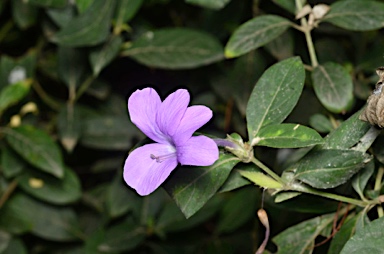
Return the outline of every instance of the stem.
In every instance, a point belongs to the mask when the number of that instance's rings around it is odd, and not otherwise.
[[[45,103],[53,109],[57,111],[60,109],[60,103],[56,102],[56,100],[51,97],[47,94],[36,80],[33,81],[32,86],[36,92]]]
[[[310,188],[297,184],[293,184],[290,186],[290,190],[292,190],[315,195],[342,202],[351,204],[362,207],[365,207],[371,203],[367,202],[356,199],[346,197],[331,193],[327,193]]]
[[[92,83],[96,77],[94,76],[89,76],[80,86],[76,94],[76,97],[75,97],[73,102],[77,101],[82,95],[89,87]]]
[[[1,27],[0,32],[0,42],[7,36],[8,32],[12,29],[13,25],[14,25],[12,20],[9,20],[8,22],[4,24],[5,25]]]
[[[18,183],[17,180],[13,180],[8,186],[6,190],[2,196],[0,198],[0,210],[2,207],[9,198],[13,192],[16,188]]]
[[[252,162],[266,173],[272,177],[272,178],[278,182],[283,185],[285,185],[284,181],[282,181],[282,180],[276,173],[271,170],[261,162],[255,158],[253,157],[252,156],[251,162]]]
[[[378,172],[376,176],[374,188],[375,191],[380,192],[382,180],[384,173],[384,169],[383,167],[379,167]],[[379,218],[384,216],[384,211],[382,206],[380,205],[378,205],[377,208],[378,216]]]
[[[314,46],[311,34],[312,27],[309,26],[305,17],[304,17],[300,19],[301,23],[302,31],[304,32],[311,61],[311,63],[312,67],[316,67],[318,66],[318,62]],[[297,12],[298,12],[303,8],[302,4],[300,0],[295,0]]]

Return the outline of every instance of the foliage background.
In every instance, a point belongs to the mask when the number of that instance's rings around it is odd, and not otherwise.
[[[322,3],[331,5],[331,10],[312,31],[312,40],[297,28],[307,22],[294,19],[297,8],[294,0],[184,0],[74,0],[6,0],[0,2],[0,148],[0,253],[253,253],[264,239],[264,230],[255,213],[262,205],[268,213],[273,241],[269,241],[267,248],[272,253],[339,253],[346,242],[354,249],[370,247],[383,250],[380,236],[367,242],[347,241],[356,232],[364,241],[370,229],[381,235],[381,208],[373,209],[382,193],[383,153],[380,136],[369,151],[371,160],[367,163],[367,157],[351,149],[369,129],[369,125],[356,118],[377,81],[375,69],[383,63],[383,44],[384,1],[339,0],[307,1],[312,6]],[[338,163],[334,168],[341,168],[344,175],[330,174],[326,181],[334,179],[331,184],[313,182],[313,175],[297,179],[311,186],[342,196],[360,199],[363,205],[342,206],[338,208],[339,202],[311,195],[287,196],[285,202],[277,202],[271,191],[262,191],[250,182],[266,187],[266,183],[242,178],[239,172],[261,172],[256,165],[239,162],[238,158],[223,150],[220,160],[224,165],[207,169],[181,168],[159,190],[147,197],[140,197],[122,182],[122,166],[130,148],[148,141],[129,121],[126,105],[127,98],[134,90],[148,86],[155,87],[163,97],[180,87],[187,87],[193,97],[192,104],[205,104],[214,111],[214,119],[200,131],[221,138],[234,131],[250,142],[264,101],[276,82],[304,85],[301,91],[279,94],[281,111],[276,117],[286,122],[310,126],[324,137],[326,150],[323,161],[308,158],[302,172],[323,162]],[[254,148],[255,156],[279,175],[301,158],[309,149],[290,149],[323,143],[311,129],[302,132],[313,136],[276,144],[269,141]],[[348,208],[349,214],[338,234],[331,234],[333,220],[345,215]],[[174,188],[194,183],[194,188],[180,194]],[[307,41],[313,42],[317,63],[308,50]],[[298,66],[287,78],[279,74],[293,66]],[[273,134],[270,128],[258,133],[266,138]],[[314,249],[313,245],[333,236],[332,240]],[[265,71],[275,63],[282,64],[269,72]],[[298,0],[296,4],[303,7],[306,2]],[[252,93],[257,82],[261,88]],[[360,169],[358,177],[348,181]],[[247,27],[241,25],[252,19]],[[200,190],[201,196],[192,193]],[[267,30],[270,24],[277,26]],[[284,129],[279,125],[277,131]]]

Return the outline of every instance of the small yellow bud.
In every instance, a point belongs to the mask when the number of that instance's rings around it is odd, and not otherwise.
[[[36,178],[31,177],[29,180],[29,185],[33,188],[37,188],[35,189],[42,188],[44,185],[44,181],[42,179]]]
[[[20,115],[15,115],[11,117],[10,124],[11,127],[16,127],[20,126],[21,122],[21,118]]]

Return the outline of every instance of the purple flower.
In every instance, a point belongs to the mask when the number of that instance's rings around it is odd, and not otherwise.
[[[130,97],[128,101],[128,108],[131,120],[142,132],[157,143],[148,144],[138,148],[131,152],[125,162],[124,169],[124,179],[126,183],[137,191],[141,196],[150,194],[162,184],[179,163],[183,165],[204,166],[212,165],[218,158],[219,152],[216,143],[210,138],[203,136],[191,136],[194,132],[210,120],[212,116],[212,111],[208,108],[204,106],[194,106],[188,107],[190,99],[188,91],[184,89],[180,89],[171,94],[162,102],[159,96],[155,90],[151,88],[135,91]]]

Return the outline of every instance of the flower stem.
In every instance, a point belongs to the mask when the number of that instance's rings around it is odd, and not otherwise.
[[[318,66],[318,62],[314,46],[312,38],[311,33],[312,28],[309,26],[307,21],[305,17],[304,17],[300,19],[301,23],[302,31],[304,32],[311,61],[311,63],[312,67],[316,67]],[[301,12],[300,11],[303,7],[301,0],[295,0],[297,12]]]
[[[32,84],[32,86],[33,88],[43,101],[54,110],[58,111],[60,108],[60,103],[59,103],[54,99],[47,94],[41,86],[37,80],[34,80]]]
[[[261,169],[266,173],[272,177],[272,178],[278,182],[283,185],[285,185],[284,181],[274,172],[271,170],[261,162],[255,158],[253,157],[252,156],[251,162],[253,163]]]
[[[9,198],[13,192],[16,188],[18,183],[17,180],[13,180],[8,186],[4,193],[0,198],[0,210],[2,207]]]
[[[96,77],[92,75],[88,77],[80,86],[76,93],[76,95],[74,99],[73,98],[73,102],[77,101],[89,87],[92,84]]]
[[[381,188],[383,175],[384,175],[384,167],[379,167],[378,172],[376,176],[374,188],[375,191],[379,192]],[[378,217],[383,217],[384,215],[384,211],[382,206],[380,205],[377,206]]]

